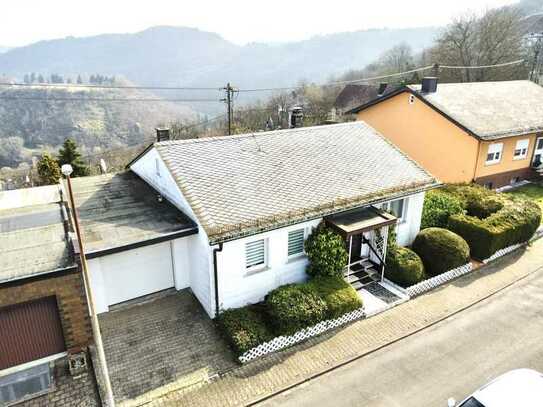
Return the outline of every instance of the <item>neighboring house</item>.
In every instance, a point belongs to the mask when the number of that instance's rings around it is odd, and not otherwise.
[[[341,91],[336,98],[334,106],[338,114],[343,114],[357,107],[388,94],[398,89],[399,85],[391,85],[386,83],[382,83],[378,85],[368,84],[347,84]]]
[[[430,172],[443,182],[476,182],[491,188],[498,188],[540,175],[532,169],[541,165],[543,153],[543,87],[528,81],[515,81],[437,84],[437,78],[424,78],[422,86],[416,85],[401,88],[387,95],[364,104],[349,112],[357,114],[358,119],[367,122]]]
[[[111,177],[88,179],[74,180],[74,186],[85,233],[94,291],[103,313],[116,303],[168,287],[190,288],[211,318],[220,310],[261,301],[268,292],[281,285],[305,280],[307,261],[304,251],[304,240],[323,219],[342,234],[350,245],[351,264],[371,261],[379,267],[385,255],[387,227],[396,224],[398,243],[410,244],[419,230],[425,190],[439,184],[435,179],[365,123],[351,123],[212,138],[159,142],[150,146],[129,164],[129,169],[152,187],[145,189],[141,180],[134,179],[134,192],[119,191]],[[108,201],[108,205],[93,205],[93,201]],[[166,218],[157,229],[155,219]],[[148,200],[148,208],[137,204],[143,200]],[[157,204],[157,191],[165,200]],[[116,213],[124,214],[120,221]],[[182,213],[192,220],[187,222]],[[143,232],[156,236],[151,238]]]
[[[85,385],[90,397],[94,391],[94,382],[86,374],[75,381],[68,372],[68,355],[76,355],[85,350],[92,341],[89,317],[82,277],[73,255],[72,245],[68,234],[70,229],[60,187],[60,185],[0,192],[0,406],[42,395],[41,405],[48,405],[55,392],[63,392],[65,398],[72,389],[82,391]]]

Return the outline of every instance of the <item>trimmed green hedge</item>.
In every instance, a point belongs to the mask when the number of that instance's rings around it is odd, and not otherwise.
[[[449,220],[449,229],[463,237],[468,243],[471,249],[472,257],[481,260],[491,257],[497,250],[519,243],[527,241],[531,238],[541,223],[541,210],[535,202],[516,198],[505,201],[503,208],[483,219],[474,216],[464,215],[452,215]]]
[[[322,299],[323,299],[327,306],[326,319],[335,319],[346,313],[353,311],[362,307],[362,301],[356,290],[341,277],[317,276],[305,284]]]
[[[432,227],[436,227],[447,228],[448,220],[451,215],[464,213],[464,209],[460,200],[454,195],[438,190],[431,190],[426,193],[423,207],[421,223],[421,229]]]
[[[289,284],[278,288],[269,293],[265,301],[271,322],[274,326],[277,333],[283,335],[290,335],[306,327],[314,325],[319,322],[326,319],[327,306],[324,300],[317,295],[317,293],[306,284]]]
[[[421,258],[425,268],[426,274],[430,276],[435,276],[468,263],[470,258],[470,248],[464,239],[457,234],[445,229],[439,228],[428,228],[423,230],[418,234],[413,243],[412,248]]]
[[[322,223],[311,233],[306,240],[305,245],[305,251],[309,260],[309,265],[306,271],[310,276],[316,276],[320,275],[327,276],[342,276],[343,271],[347,264],[348,256],[343,238]]]
[[[221,313],[217,318],[217,323],[224,336],[234,351],[238,356],[259,345],[272,339],[274,335],[269,329],[264,318],[261,305],[251,305],[245,307],[227,310]]]
[[[404,247],[396,247],[388,251],[387,254],[385,270],[385,277],[395,283],[405,288],[415,284],[425,279],[424,265],[420,257],[411,249]]]

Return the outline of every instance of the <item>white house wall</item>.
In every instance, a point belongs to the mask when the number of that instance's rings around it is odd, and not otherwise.
[[[407,210],[404,222],[399,223],[396,228],[397,237],[396,237],[398,245],[403,246],[407,246],[411,244],[420,230],[422,211],[425,193],[420,193],[409,196],[407,200]]]
[[[130,166],[131,170],[144,180],[198,225],[199,231],[197,235],[186,237],[186,246],[189,254],[185,260],[190,270],[189,282],[191,289],[209,315],[212,316],[214,311],[214,301],[212,277],[212,249],[209,244],[209,239],[190,206],[181,192],[170,172],[154,147],[146,153]],[[159,171],[157,175],[157,162]]]
[[[303,223],[224,243],[222,251],[217,254],[218,270],[219,302],[221,310],[240,307],[250,303],[260,302],[268,292],[284,284],[304,281],[307,277],[305,271],[307,264],[307,258],[303,256],[292,259],[288,258],[287,250],[288,244],[288,232],[302,228],[310,229],[317,226],[321,219]],[[267,239],[268,266],[261,271],[247,273],[245,266],[245,243],[261,239]]]

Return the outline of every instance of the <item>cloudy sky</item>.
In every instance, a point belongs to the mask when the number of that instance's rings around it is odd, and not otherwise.
[[[446,24],[452,18],[468,11],[480,12],[488,8],[515,3],[515,0],[461,0],[447,1],[425,0],[396,1],[358,0],[331,1],[283,0],[263,1],[259,0],[104,0],[1,0],[0,15],[0,46],[19,46],[41,40],[73,36],[85,36],[107,33],[135,32],[156,25],[171,25],[195,27],[203,30],[217,32],[227,39],[239,44],[251,42],[278,42],[304,39],[318,34],[386,27],[408,27]]]

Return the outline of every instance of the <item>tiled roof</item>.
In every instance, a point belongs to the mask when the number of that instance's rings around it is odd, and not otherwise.
[[[491,140],[510,136],[543,131],[543,88],[532,82],[524,80],[520,81],[484,82],[438,84],[436,93],[420,93],[420,85],[414,85],[408,86],[426,101],[484,140]]]
[[[5,206],[0,211],[0,283],[18,279],[25,278],[70,267],[75,264],[71,247],[64,224],[64,218],[57,186],[35,188],[0,192],[0,202],[10,203],[9,207]]]
[[[380,85],[368,84],[354,85],[356,84],[348,84],[341,91],[336,98],[334,105],[337,108],[345,112],[379,98],[387,95],[393,92],[399,88],[399,85],[387,84],[382,94],[378,93]]]
[[[197,231],[196,227],[192,221],[167,201],[157,202],[158,193],[132,172],[102,175],[89,177],[73,178],[72,183],[75,201],[78,210],[87,256],[94,257],[102,252],[127,247],[147,241],[151,241],[182,232]]]
[[[382,198],[425,188],[436,183],[435,179],[364,122],[358,122],[213,138],[159,142],[154,144],[211,240],[218,241],[316,217],[363,205]]]

